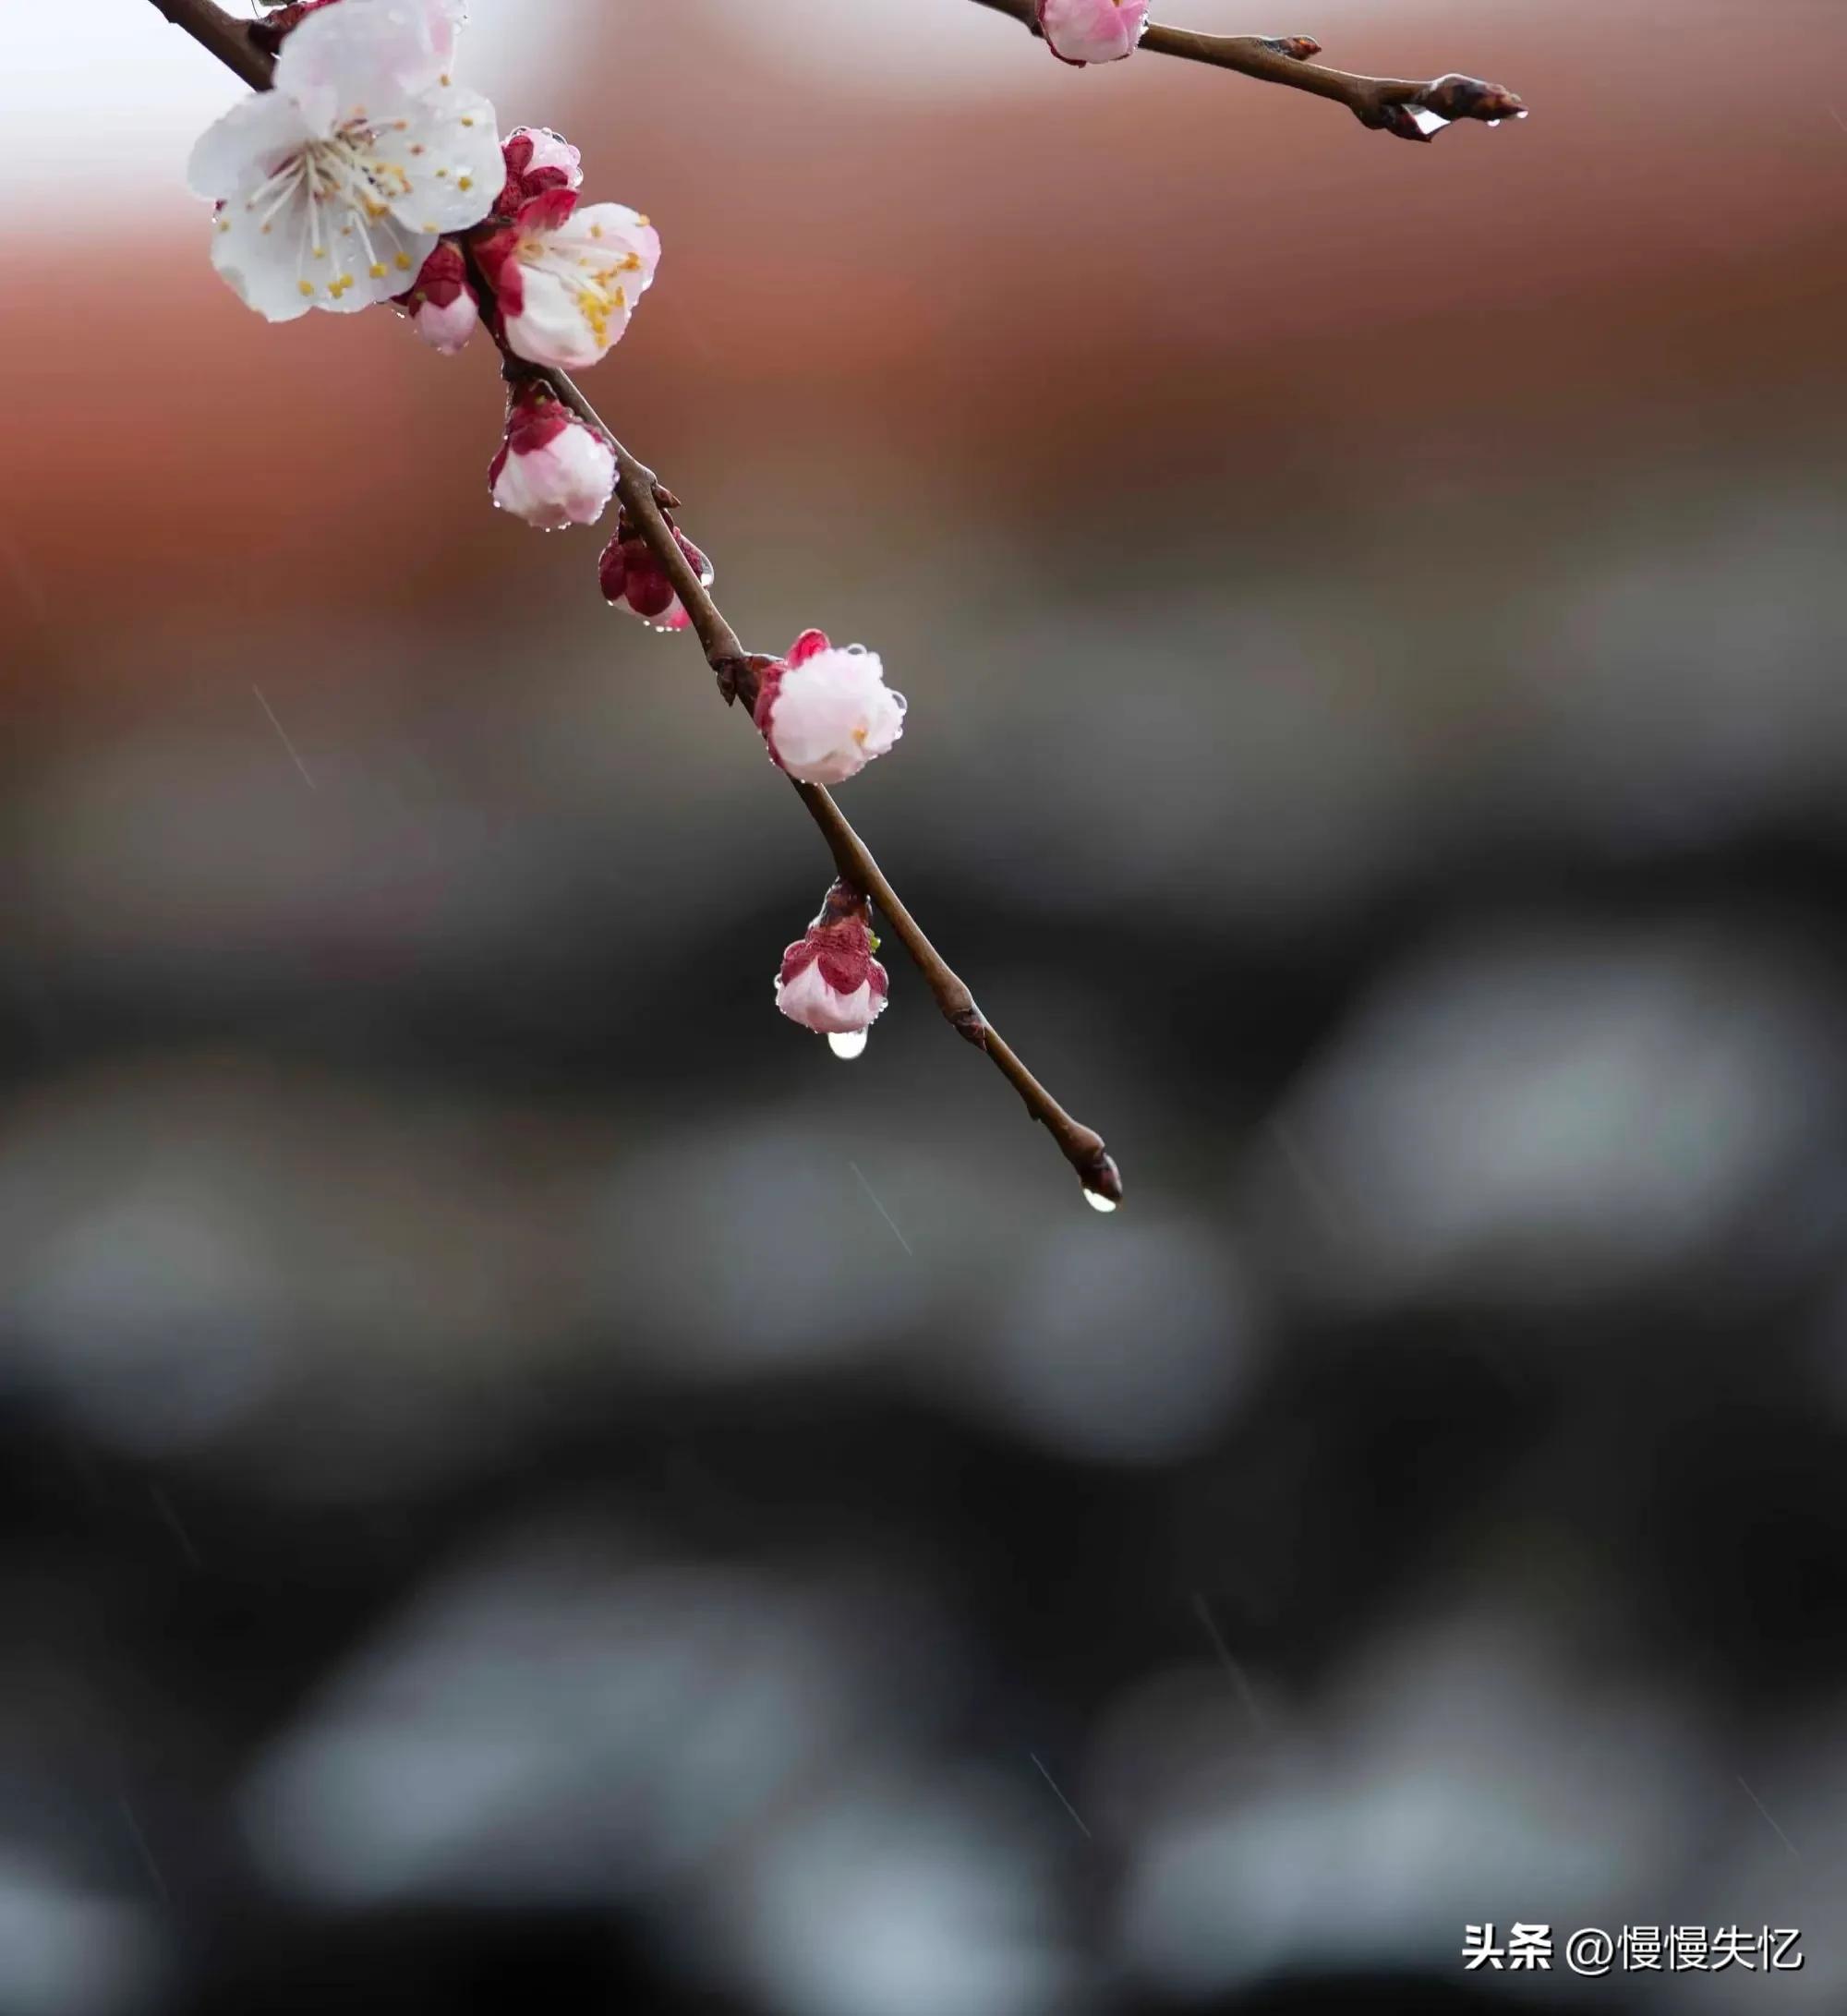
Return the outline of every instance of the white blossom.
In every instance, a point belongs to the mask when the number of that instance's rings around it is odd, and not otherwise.
[[[273,321],[292,320],[312,308],[347,313],[405,292],[442,233],[465,229],[488,215],[505,175],[492,106],[484,97],[453,85],[451,66],[463,9],[456,0],[342,0],[304,18],[282,43],[272,91],[253,94],[210,127],[194,148],[187,176],[195,192],[216,202],[212,263],[248,306]]]
[[[856,775],[871,760],[889,751],[902,733],[907,701],[885,684],[880,658],[861,646],[835,647],[820,631],[809,631],[797,640],[786,660],[765,675],[753,716],[775,760],[789,775],[805,782],[832,786]]]
[[[661,242],[646,217],[621,204],[607,202],[581,207],[574,190],[558,186],[528,199],[507,226],[482,235],[477,256],[496,296],[508,345],[520,356],[533,363],[572,370],[597,363],[624,333],[634,307],[656,275]]]

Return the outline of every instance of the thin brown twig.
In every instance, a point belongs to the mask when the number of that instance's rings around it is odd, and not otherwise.
[[[1523,101],[1503,88],[1454,73],[1427,81],[1372,78],[1338,70],[1310,61],[1322,49],[1313,37],[1218,36],[1151,23],[1138,46],[1142,50],[1227,69],[1256,79],[1306,91],[1346,105],[1364,125],[1413,141],[1429,141],[1436,129],[1426,130],[1415,115],[1421,110],[1445,124],[1465,118],[1491,122],[1526,115]],[[974,0],[976,4],[1008,16],[1039,35],[1035,0]]]
[[[828,846],[839,876],[875,904],[924,978],[943,1014],[962,1037],[984,1051],[1021,1096],[1030,1116],[1047,1129],[1087,1190],[1113,1204],[1124,1195],[1121,1177],[1100,1135],[1068,1113],[984,1018],[967,985],[936,949],[827,789],[795,781],[794,789]],[[761,659],[748,653],[676,541],[662,500],[672,502],[651,470],[625,447],[566,372],[532,365],[512,355],[498,333],[504,372],[511,380],[539,380],[609,442],[616,457],[618,501],[678,594],[725,698],[752,697]],[[157,9],[259,91],[272,83],[273,59],[243,24],[209,0],[151,0]],[[484,299],[492,298],[477,271]]]

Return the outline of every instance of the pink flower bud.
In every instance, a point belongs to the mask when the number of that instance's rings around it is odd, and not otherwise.
[[[613,606],[625,608],[660,633],[684,629],[691,621],[658,561],[624,513],[619,517],[617,532],[599,558],[599,580],[606,599]],[[673,538],[703,585],[709,585],[716,577],[711,561],[674,526]]]
[[[516,393],[511,406],[503,442],[490,467],[490,490],[496,505],[545,530],[598,519],[613,489],[616,468],[614,453],[605,440],[549,394],[527,387]]]
[[[507,178],[494,208],[500,215],[513,216],[525,201],[552,188],[577,189],[584,180],[579,150],[550,129],[522,127],[512,131],[502,146]]]
[[[413,287],[394,301],[406,313],[419,336],[443,355],[454,355],[464,347],[479,322],[479,309],[461,247],[446,238],[429,255]]]
[[[767,743],[771,756],[787,773],[803,782],[832,786],[854,776],[872,759],[888,752],[901,735],[907,702],[885,685],[880,657],[857,645],[837,649],[823,632],[810,629],[798,638],[785,660],[774,664],[761,678],[753,719]]]
[[[821,911],[801,940],[786,948],[775,984],[775,1003],[781,1013],[819,1034],[848,1035],[865,1031],[887,1005],[888,975],[873,954],[877,945],[869,929],[870,906],[861,895],[838,881],[829,891]]]
[[[1124,59],[1132,54],[1145,28],[1151,0],[1037,0],[1037,22],[1053,54],[1062,61],[1076,66]]]

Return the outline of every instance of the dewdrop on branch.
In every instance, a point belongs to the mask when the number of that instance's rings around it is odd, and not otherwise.
[[[601,514],[614,488],[616,458],[608,441],[542,388],[525,384],[511,399],[504,440],[489,470],[493,503],[537,527],[550,530],[574,524],[593,524]]]
[[[1036,18],[1050,52],[1063,62],[1076,66],[1122,60],[1132,54],[1146,27],[1151,0],[1037,0]]]
[[[272,91],[254,92],[209,128],[195,146],[187,170],[190,187],[213,204],[212,263],[247,305],[274,322],[292,320],[312,308],[349,313],[406,292],[444,233],[468,229],[487,216],[505,174],[493,108],[486,98],[453,85],[452,68],[460,8],[455,0],[342,0],[302,18],[282,42]]]
[[[802,939],[786,948],[775,984],[775,1005],[783,1015],[827,1037],[836,1055],[851,1060],[865,1048],[865,1032],[887,1005],[889,978],[875,956],[878,945],[870,929],[870,907],[866,899],[841,880],[830,887],[821,911]]]
[[[885,684],[880,657],[860,646],[836,647],[818,629],[803,632],[783,660],[773,661],[761,677],[753,716],[775,762],[798,781],[832,786],[854,777],[869,761],[888,752],[902,735],[907,702]]]

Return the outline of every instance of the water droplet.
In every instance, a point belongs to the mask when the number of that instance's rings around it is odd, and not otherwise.
[[[1105,1214],[1113,1213],[1118,1208],[1117,1201],[1097,1191],[1086,1188],[1083,1191],[1084,1199],[1093,1211]]]
[[[828,1047],[837,1057],[849,1061],[858,1058],[866,1048],[868,1039],[867,1031],[861,1030],[855,1032],[829,1034],[827,1038]]]

